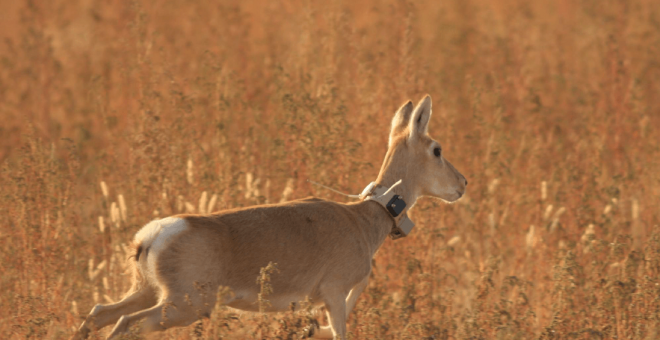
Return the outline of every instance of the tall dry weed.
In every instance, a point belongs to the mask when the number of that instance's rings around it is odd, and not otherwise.
[[[431,132],[443,145],[443,152],[471,182],[466,196],[453,206],[422,198],[411,212],[418,227],[407,239],[386,243],[374,259],[371,281],[348,320],[350,339],[656,339],[660,333],[660,214],[659,84],[660,2],[649,0],[618,2],[493,1],[488,3],[465,1],[307,2],[289,1],[105,2],[36,0],[28,2],[0,1],[0,137],[0,306],[0,338],[66,339],[96,302],[118,301],[130,286],[127,262],[132,235],[150,219],[186,212],[205,213],[229,208],[290,200],[312,195],[342,201],[343,197],[311,187],[306,179],[327,183],[344,192],[358,192],[377,175],[386,148],[391,114],[403,101],[431,93],[435,103]],[[315,320],[327,322],[306,303],[298,301],[291,312],[274,315],[238,314],[222,306],[194,326],[167,331],[172,339],[250,338],[299,339]]]

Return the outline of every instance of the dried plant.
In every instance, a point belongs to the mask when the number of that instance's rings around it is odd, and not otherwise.
[[[417,226],[408,238],[384,244],[374,260],[372,277],[348,321],[349,339],[658,339],[660,332],[660,152],[657,137],[660,133],[660,67],[660,1],[646,0],[611,2],[500,1],[482,2],[415,1],[285,2],[171,2],[0,1],[0,116],[0,272],[0,339],[68,339],[81,318],[96,302],[118,301],[130,286],[127,273],[133,233],[150,219],[183,213],[204,213],[262,203],[288,201],[314,195],[343,202],[346,198],[308,186],[306,179],[326,183],[344,192],[358,193],[377,173],[387,145],[384,123],[403,100],[430,93],[436,102],[431,133],[448,147],[445,151],[470,181],[466,197],[457,204],[443,205],[431,200],[419,200],[412,212]],[[222,306],[193,327],[168,331],[170,339],[300,339],[314,322],[327,323],[307,302],[297,301],[289,314],[239,314]],[[107,335],[104,330],[90,334],[97,339]],[[264,280],[263,306],[269,298]]]

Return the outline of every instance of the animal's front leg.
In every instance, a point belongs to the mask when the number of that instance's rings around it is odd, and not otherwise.
[[[332,329],[330,325],[326,326],[319,327],[313,326],[310,327],[314,327],[312,331],[310,333],[313,338],[320,339],[331,339],[333,338],[333,334]]]
[[[355,305],[357,300],[368,284],[369,278],[369,273],[364,279],[354,286],[350,292],[346,300],[346,319],[347,319]]]
[[[344,338],[345,340],[346,326],[346,321],[357,301],[357,300],[368,284],[369,276],[370,275],[366,275],[363,280],[362,280],[352,288],[348,296],[345,300],[344,311],[345,309],[345,316],[342,322],[344,331]],[[337,331],[337,327],[334,334],[333,332],[332,321],[331,324],[332,325],[320,327],[313,330],[312,335],[315,338],[329,339],[334,337]],[[329,319],[332,317],[329,309],[328,314]],[[326,307],[327,309],[327,302]]]
[[[311,334],[313,338],[318,338],[340,340],[346,340],[346,293],[342,293],[334,291],[333,292],[325,294],[324,302],[326,310],[326,314],[329,320],[330,326],[321,327]]]

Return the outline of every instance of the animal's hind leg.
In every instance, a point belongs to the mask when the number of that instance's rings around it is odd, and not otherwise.
[[[129,331],[130,327],[138,323],[143,320],[140,326],[140,333],[147,333],[157,331],[162,331],[172,327],[186,326],[198,320],[198,315],[194,312],[193,308],[183,301],[175,304],[167,301],[163,301],[154,307],[128,315],[122,316],[119,320],[107,339],[112,339]]]
[[[117,303],[105,305],[97,304],[92,310],[86,319],[72,338],[72,340],[86,339],[92,328],[100,329],[110,324],[114,324],[123,315],[129,314],[151,307],[157,303],[157,297],[152,287],[143,287],[139,290],[134,292]]]

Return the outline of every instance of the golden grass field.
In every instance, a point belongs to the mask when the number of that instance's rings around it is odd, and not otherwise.
[[[119,300],[130,284],[127,247],[137,229],[154,218],[185,212],[201,212],[313,196],[346,202],[346,198],[308,184],[308,178],[354,194],[375,178],[386,150],[390,119],[404,100],[417,101],[428,92],[435,103],[429,133],[442,143],[445,155],[470,182],[465,199],[451,205],[423,197],[410,213],[417,226],[409,237],[385,243],[375,258],[372,278],[348,321],[350,339],[660,339],[660,0],[328,1],[173,1],[0,0],[0,266],[0,339],[68,339],[95,303]],[[218,307],[208,320],[148,337],[154,339],[298,339],[311,319],[307,313],[247,314]],[[105,328],[91,338],[105,337]]]

